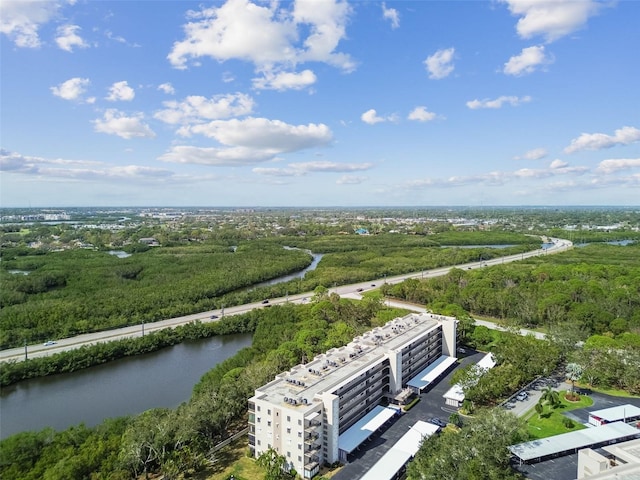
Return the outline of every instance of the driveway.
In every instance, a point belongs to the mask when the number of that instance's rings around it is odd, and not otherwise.
[[[460,357],[460,362],[447,375],[443,377],[428,391],[421,395],[421,401],[384,431],[373,435],[370,440],[362,444],[349,458],[350,462],[331,478],[334,480],[353,480],[361,478],[409,429],[418,420],[426,421],[430,417],[437,417],[447,422],[450,414],[456,412],[456,409],[445,405],[443,394],[451,387],[450,382],[452,374],[456,369],[471,363],[477,363],[485,354],[467,350],[467,354]]]

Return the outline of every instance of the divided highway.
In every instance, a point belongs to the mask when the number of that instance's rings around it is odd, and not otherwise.
[[[49,355],[63,351],[74,349],[86,345],[133,337],[138,337],[144,334],[167,328],[172,328],[198,320],[204,322],[217,321],[223,316],[244,313],[256,308],[264,308],[265,304],[260,302],[226,308],[179,317],[151,323],[80,335],[58,340],[50,345],[37,344],[0,351],[0,361],[19,360],[25,360],[25,350],[28,358],[32,358]],[[540,249],[520,254],[450,267],[445,267],[353,284],[334,287],[328,290],[333,293],[352,298],[360,298],[360,293],[377,287],[384,283],[394,284],[399,283],[409,278],[430,278],[445,275],[453,268],[466,269],[484,268],[490,266],[521,260],[531,257],[562,252],[572,248],[572,242],[562,239],[550,238],[549,242],[553,245],[546,249]],[[305,303],[314,293],[309,292],[269,300],[269,305],[291,302],[298,303]],[[424,311],[423,307],[395,302],[391,305],[420,311]],[[476,321],[492,328],[498,328],[494,323]]]

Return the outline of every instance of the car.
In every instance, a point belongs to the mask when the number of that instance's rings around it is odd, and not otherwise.
[[[56,342],[54,341],[48,341],[44,343],[43,346],[51,346],[56,344]]]
[[[462,348],[463,347],[459,347],[455,350],[457,350],[457,353],[464,354],[466,353],[466,349]]]
[[[432,417],[427,420],[428,422],[443,428],[447,426],[447,423],[442,420],[441,419],[436,417]]]
[[[360,292],[364,291],[363,290],[363,288],[359,288],[355,291]]]
[[[268,299],[264,299],[262,302],[262,304],[268,304],[269,302],[269,300]]]
[[[211,319],[215,319],[219,318],[218,316],[214,314],[215,315],[211,315],[210,317]]]
[[[516,399],[519,401],[523,401],[527,399],[529,395],[528,394],[527,392],[522,392],[516,395]]]
[[[371,287],[376,287],[376,284],[371,284]]]

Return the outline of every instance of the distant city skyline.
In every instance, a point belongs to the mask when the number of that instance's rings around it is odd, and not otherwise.
[[[142,2],[67,0],[4,0],[0,5],[0,52],[2,59],[0,90],[0,207],[147,206],[309,207],[336,206],[584,206],[640,204],[640,28],[640,3],[631,1],[563,0],[532,2],[527,0],[346,2],[333,0],[276,2],[240,0],[205,2],[151,0]]]

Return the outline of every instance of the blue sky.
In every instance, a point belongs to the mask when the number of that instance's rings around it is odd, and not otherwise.
[[[159,1],[1,1],[0,6],[1,78],[0,149],[2,206],[286,206],[499,205],[639,205],[640,192],[640,2],[583,0],[361,1],[304,0],[292,2],[233,0],[222,2]]]

